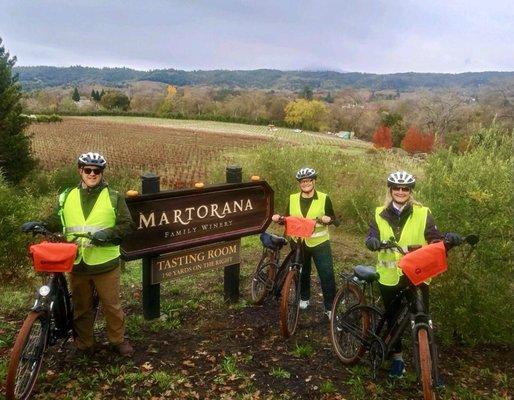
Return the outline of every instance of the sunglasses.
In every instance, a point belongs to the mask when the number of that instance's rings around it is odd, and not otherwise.
[[[101,169],[91,168],[87,168],[87,167],[82,169],[85,174],[88,175],[92,173],[94,173],[94,175],[98,175],[102,173],[102,171]]]
[[[412,190],[408,187],[392,187],[393,192],[394,191],[398,191],[409,192]]]

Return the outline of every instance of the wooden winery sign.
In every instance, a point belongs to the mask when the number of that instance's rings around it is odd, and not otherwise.
[[[163,281],[203,272],[240,263],[240,240],[226,242],[221,242],[165,254],[152,259],[152,264],[151,283],[155,284]]]
[[[212,243],[234,239],[264,231],[271,221],[273,210],[273,191],[265,181],[224,184],[198,189],[167,191],[127,198],[127,204],[136,226],[135,230],[121,244],[121,256],[127,260],[156,255]]]

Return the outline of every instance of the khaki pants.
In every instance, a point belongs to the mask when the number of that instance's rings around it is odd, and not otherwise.
[[[93,327],[95,315],[93,311],[92,296],[92,283],[96,287],[102,309],[106,319],[107,337],[110,343],[115,345],[123,342],[125,329],[125,318],[124,313],[121,307],[120,294],[120,268],[118,267],[114,270],[96,275],[78,275],[72,273],[70,278],[71,282],[72,297],[74,308],[74,326],[77,336],[75,339],[75,346],[80,349],[85,349],[94,345]]]

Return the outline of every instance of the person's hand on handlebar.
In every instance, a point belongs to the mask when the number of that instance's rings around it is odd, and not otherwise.
[[[23,223],[21,226],[21,231],[25,233],[31,232],[37,227],[44,227],[44,223],[39,221],[30,221]]]
[[[100,230],[93,233],[92,232],[91,239],[91,243],[96,246],[106,244],[109,240],[109,232],[106,230]]]
[[[451,246],[457,246],[461,244],[462,244],[463,240],[461,236],[458,234],[453,232],[449,232],[445,234],[444,239],[445,243],[446,243]]]
[[[322,224],[328,225],[329,224],[332,222],[332,218],[328,216],[324,215],[320,218],[319,218]]]
[[[380,240],[375,237],[369,237],[365,242],[366,247],[370,250],[373,251],[377,251],[380,249],[381,245],[381,244]]]
[[[282,216],[278,214],[274,214],[272,217],[272,221],[275,222],[279,222],[282,217]]]

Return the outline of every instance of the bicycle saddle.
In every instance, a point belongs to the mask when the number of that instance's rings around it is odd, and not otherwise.
[[[272,250],[280,250],[287,242],[287,241],[284,237],[272,234],[266,232],[262,232],[260,236],[261,241],[264,247],[266,247]]]
[[[372,282],[379,279],[379,275],[376,271],[374,267],[370,266],[359,265],[354,268],[354,275],[359,279],[368,282]]]

